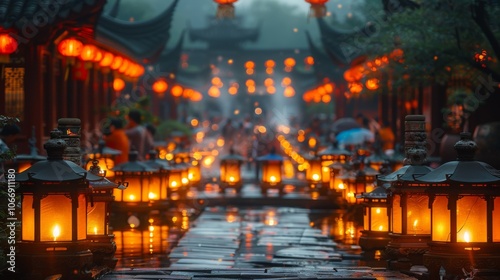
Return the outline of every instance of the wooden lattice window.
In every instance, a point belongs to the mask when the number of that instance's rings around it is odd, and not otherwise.
[[[5,115],[13,117],[17,117],[22,120],[23,118],[25,93],[24,92],[24,79],[25,71],[24,67],[4,67],[4,77],[5,85],[4,83],[5,93]]]

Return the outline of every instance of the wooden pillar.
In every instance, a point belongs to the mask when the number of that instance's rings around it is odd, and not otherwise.
[[[25,93],[24,104],[25,118],[22,123],[22,127],[23,131],[30,131],[33,126],[35,131],[36,142],[39,150],[43,150],[42,147],[44,143],[43,140],[43,123],[44,109],[43,86],[44,82],[43,79],[42,64],[43,62],[41,53],[43,49],[41,46],[33,46],[28,48],[25,58],[25,74],[24,79]]]

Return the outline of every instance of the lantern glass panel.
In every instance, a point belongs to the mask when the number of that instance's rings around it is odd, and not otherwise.
[[[448,209],[448,199],[443,196],[436,196],[436,197],[432,205],[432,241],[445,241],[450,242],[450,212]]]
[[[330,182],[330,168],[329,170],[328,166],[323,165],[321,171],[322,169],[322,176],[321,174],[322,182],[322,183],[327,184]]]
[[[24,194],[22,198],[22,240],[29,241],[34,241],[34,216],[33,199],[33,195],[31,194]]]
[[[160,199],[162,182],[163,178],[163,175],[158,173],[154,173],[146,179],[146,183],[148,187],[144,187],[143,190],[143,201],[145,197],[147,202],[147,200],[156,200]]]
[[[201,173],[200,166],[198,162],[199,161],[193,161],[191,166],[190,166],[188,170],[189,175],[189,180],[192,182],[197,182],[201,181]]]
[[[371,231],[382,231],[387,232],[388,230],[388,223],[387,208],[383,207],[372,207],[371,210]]]
[[[313,159],[309,161],[309,167],[306,171],[306,179],[311,182],[318,182],[321,180],[322,170],[321,161],[318,159]]]
[[[494,200],[494,209],[492,214],[493,230],[493,242],[500,242],[500,197],[495,197]]]
[[[88,204],[87,227],[87,234],[98,235],[102,235],[106,234],[106,208],[105,206],[106,202],[94,202],[93,208],[89,202]]]
[[[180,169],[175,169],[177,170],[173,170],[169,173],[168,182],[168,187],[169,189],[174,191],[178,190],[181,186],[182,177],[182,173]]]
[[[78,198],[77,217],[77,240],[83,240],[87,238],[87,205],[86,198],[85,194],[79,194]]]
[[[220,170],[221,174],[221,181],[227,183],[232,183],[239,182],[240,180],[241,171],[240,164],[238,161],[225,161],[222,165]]]
[[[262,181],[268,183],[276,183],[281,182],[282,178],[281,177],[281,162],[267,162],[263,163],[262,170]]]
[[[408,234],[430,234],[431,223],[430,218],[430,210],[428,207],[428,197],[423,195],[412,195],[408,196],[407,203],[407,222],[406,229]]]
[[[72,241],[72,229],[73,225],[72,216],[72,206],[71,199],[63,195],[50,195],[40,200],[40,233],[41,231],[40,241]]]
[[[147,197],[143,199],[141,198],[142,182],[141,177],[137,176],[132,176],[125,179],[129,183],[127,188],[123,190],[123,200],[121,201],[132,202],[136,202],[147,199]]]
[[[392,213],[391,217],[392,221],[391,226],[392,224],[392,232],[401,234],[402,232],[402,215],[401,200],[401,196],[397,194],[393,194],[392,205]]]
[[[457,201],[457,242],[487,242],[487,204],[485,200],[478,196],[465,196]]]

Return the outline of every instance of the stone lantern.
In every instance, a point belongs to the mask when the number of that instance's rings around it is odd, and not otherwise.
[[[463,270],[480,269],[495,270],[498,276],[500,272],[497,265],[500,261],[500,171],[483,162],[473,160],[477,146],[471,139],[470,133],[461,133],[461,138],[454,146],[457,153],[457,160],[445,163],[427,174],[416,179],[426,187],[429,197],[429,204],[431,208],[431,239],[428,252],[424,254],[423,261],[429,272],[430,279],[439,279],[440,270],[445,270],[445,277],[455,277],[463,275]]]
[[[92,263],[92,255],[87,237],[87,198],[91,192],[88,181],[96,181],[102,178],[89,173],[74,162],[63,160],[63,153],[67,146],[64,140],[60,138],[62,133],[57,130],[51,132],[51,139],[44,146],[48,155],[47,160],[38,162],[15,177],[19,185],[17,191],[21,199],[21,225],[20,240],[17,244],[18,271],[23,275],[23,279],[44,279],[50,275],[61,274],[68,279],[84,279],[90,273],[87,269]]]

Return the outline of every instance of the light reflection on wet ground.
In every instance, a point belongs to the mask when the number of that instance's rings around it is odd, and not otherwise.
[[[208,207],[199,215],[192,209],[172,209],[165,213],[157,213],[149,218],[147,224],[135,229],[114,230],[117,247],[116,256],[119,260],[116,268],[140,267],[157,268],[161,267],[180,268],[248,268],[271,267],[299,267],[317,265],[353,266],[358,265],[360,254],[358,246],[352,245],[357,240],[360,228],[349,221],[345,221],[341,213],[327,210],[312,210],[297,208],[273,207],[256,207],[239,209],[235,207]],[[344,234],[350,231],[354,236]]]

